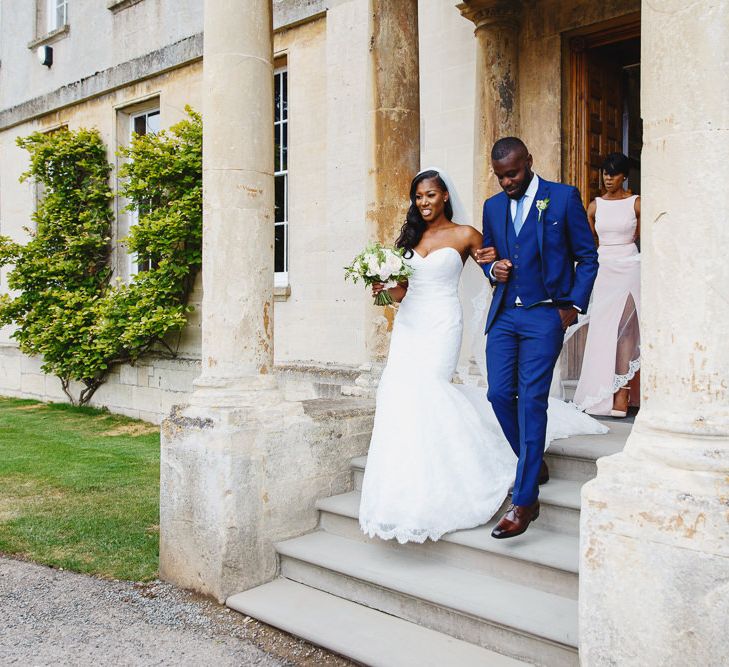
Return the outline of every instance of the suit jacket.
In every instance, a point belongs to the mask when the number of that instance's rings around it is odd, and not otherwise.
[[[545,180],[540,178],[538,190],[528,216],[537,216],[537,238],[541,261],[541,273],[546,293],[560,307],[576,306],[586,312],[598,268],[598,257],[596,247],[578,191],[575,187]],[[500,259],[510,259],[506,233],[509,222],[508,208],[510,200],[503,191],[485,201],[483,209],[483,247],[495,246]],[[496,287],[487,319],[486,332],[490,328],[502,305],[506,284],[492,281],[490,272],[493,262],[482,266],[487,277]],[[548,207],[539,215],[537,201],[549,199]]]

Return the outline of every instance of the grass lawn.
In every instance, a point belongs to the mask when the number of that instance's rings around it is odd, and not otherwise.
[[[158,570],[159,518],[159,428],[142,422],[92,409],[0,397],[0,553],[25,558],[36,562],[104,577],[142,581],[153,579]]]

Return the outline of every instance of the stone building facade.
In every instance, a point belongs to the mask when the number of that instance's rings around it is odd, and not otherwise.
[[[185,331],[179,360],[149,358],[138,366],[120,368],[94,398],[97,405],[162,423],[161,576],[221,599],[274,578],[277,570],[275,543],[316,527],[316,499],[349,488],[348,460],[366,452],[377,369],[384,359],[393,312],[374,309],[362,289],[342,283],[342,268],[369,238],[391,241],[403,217],[408,182],[418,167],[434,164],[450,171],[477,219],[481,201],[497,187],[484,160],[492,140],[507,133],[522,136],[535,158],[535,171],[547,178],[577,183],[586,199],[599,188],[596,166],[602,154],[621,149],[633,159],[632,189],[643,194],[643,407],[623,453],[600,460],[597,478],[582,489],[580,585],[580,655],[584,665],[721,664],[728,652],[726,627],[729,566],[727,487],[729,468],[729,356],[721,335],[729,277],[722,249],[727,243],[727,198],[729,2],[563,1],[437,0],[243,0],[14,2],[2,0],[0,22],[0,233],[21,239],[35,202],[32,187],[16,183],[25,163],[14,137],[64,125],[100,127],[112,160],[135,118],[158,112],[161,128],[181,119],[185,103],[204,111],[205,267],[194,296],[199,306]],[[0,333],[0,394],[61,399],[58,382],[39,373],[38,361],[18,355],[7,330]],[[272,99],[285,70],[288,101],[286,170],[274,160],[273,145],[252,152],[255,140],[277,123]],[[572,379],[579,370],[579,340],[563,359],[563,377]],[[691,286],[681,276],[680,268],[691,257],[702,257]],[[52,46],[53,66],[39,65],[35,50]],[[120,247],[115,266],[122,277],[129,263]],[[287,199],[283,218],[276,186],[283,181]],[[118,215],[117,242],[129,221]],[[472,266],[463,280],[479,277]]]
[[[369,129],[374,80],[368,80],[367,7],[358,2],[275,1],[274,5],[274,50],[276,71],[287,77],[287,165],[277,180],[286,182],[285,221],[278,220],[274,345],[276,366],[292,396],[332,396],[353,383],[361,366],[383,360],[393,313],[372,312],[363,289],[343,282],[342,266],[373,236],[391,242],[400,226],[410,176],[421,164],[441,166],[451,174],[464,201],[473,201],[473,220],[479,225],[480,203],[493,189],[481,158],[491,136],[517,127],[535,155],[537,171],[547,178],[574,180],[570,150],[562,139],[570,122],[570,100],[565,94],[566,44],[587,27],[637,22],[638,1],[604,3],[526,2],[510,37],[521,58],[500,65],[509,69],[513,87],[505,98],[504,122],[494,128],[484,121],[486,86],[476,86],[486,69],[480,54],[488,53],[496,19],[456,10],[450,1],[420,2],[418,17],[419,46],[406,73],[405,87],[394,82],[395,96],[412,87],[408,143],[402,125]],[[85,0],[65,3],[65,25],[49,30],[47,1],[5,4],[0,21],[3,66],[0,75],[0,149],[4,157],[0,172],[0,233],[22,240],[37,198],[33,185],[17,183],[28,157],[15,144],[16,137],[63,127],[98,127],[107,143],[110,161],[118,168],[117,148],[127,143],[136,118],[159,111],[155,121],[163,129],[183,118],[185,104],[202,109],[202,2],[169,3],[162,0],[100,4]],[[200,367],[200,313],[197,307],[179,341],[177,359],[150,355],[135,367],[116,367],[92,403],[157,423],[190,392]],[[0,391],[6,394],[65,401],[59,380],[40,373],[40,361],[19,355],[7,328],[0,330]],[[132,221],[118,200],[115,231],[115,274],[127,280],[134,264],[121,243]],[[562,361],[564,380],[575,380],[579,369],[579,351],[572,342]],[[402,162],[401,176],[373,179],[377,159],[392,173],[393,160]],[[53,49],[53,66],[39,64],[36,50],[47,45]],[[478,268],[469,262],[463,280],[482,281]],[[200,278],[191,299],[198,307],[202,300]],[[462,363],[465,374],[472,351],[463,348]],[[373,154],[377,146],[388,147],[392,154]],[[385,105],[403,105],[401,100],[383,100]]]

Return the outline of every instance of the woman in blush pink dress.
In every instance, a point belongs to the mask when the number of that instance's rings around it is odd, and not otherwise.
[[[640,226],[640,198],[623,189],[623,184],[628,175],[629,160],[621,152],[608,155],[601,168],[606,192],[590,203],[587,214],[598,244],[599,268],[589,312],[589,326],[581,374],[574,399],[578,408],[591,414],[623,417],[627,415],[629,396],[628,384],[640,367],[640,339],[638,322],[640,309],[640,254],[635,242],[639,240]]]

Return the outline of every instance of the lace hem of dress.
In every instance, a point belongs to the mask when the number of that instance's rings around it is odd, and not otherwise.
[[[411,529],[390,524],[379,524],[360,521],[360,529],[370,538],[378,537],[383,540],[396,539],[398,543],[403,544],[410,542],[421,544],[428,540],[437,541],[446,534],[459,530],[468,530],[485,524],[496,513],[503,503],[503,500],[495,510],[489,513],[488,518],[481,517],[470,522],[465,522],[456,526]]]
[[[454,529],[407,529],[398,527],[390,529],[381,526],[361,525],[361,530],[370,538],[378,537],[383,540],[387,540],[396,539],[398,543],[403,544],[410,542],[422,544],[428,539],[435,541],[439,540],[444,534]]]
[[[633,379],[636,373],[640,368],[640,358],[629,361],[629,368],[627,374],[615,374],[612,387],[601,387],[596,395],[587,396],[580,404],[575,404],[578,410],[582,411],[586,411],[593,407],[607,398],[613,395],[615,392],[624,387]]]

